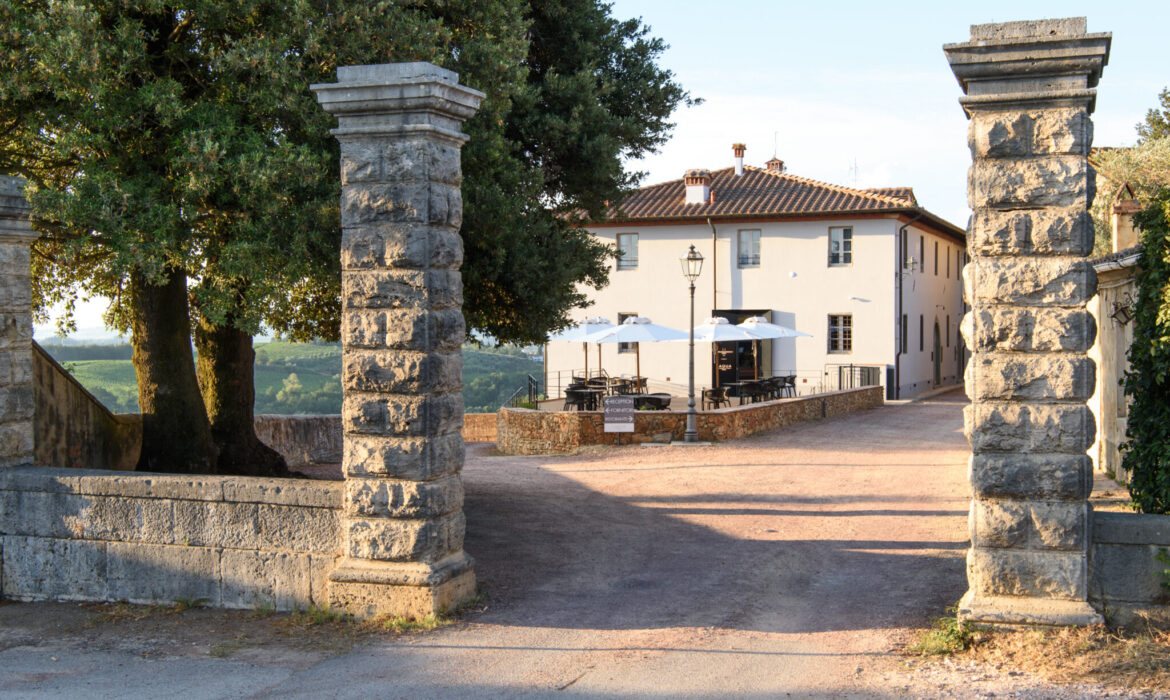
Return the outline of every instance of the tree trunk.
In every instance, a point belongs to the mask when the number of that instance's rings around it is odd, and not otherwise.
[[[133,361],[137,377],[142,421],[142,445],[137,470],[179,473],[215,473],[217,455],[196,377],[192,352],[186,277],[182,271],[172,269],[167,280],[162,286],[150,285],[139,273],[132,274],[130,279]]]
[[[198,376],[211,426],[211,433],[219,452],[217,471],[223,474],[237,474],[257,476],[289,476],[289,471],[283,456],[259,440],[254,431],[254,353],[251,335],[228,325],[216,326],[201,318],[195,332],[195,340],[198,353]]]

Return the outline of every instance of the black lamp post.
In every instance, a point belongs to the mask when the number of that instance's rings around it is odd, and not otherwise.
[[[694,354],[694,304],[695,282],[700,274],[703,261],[703,256],[691,245],[688,253],[680,259],[684,277],[689,281],[690,289],[689,385],[688,407],[684,442],[698,442],[697,417],[695,409]]]

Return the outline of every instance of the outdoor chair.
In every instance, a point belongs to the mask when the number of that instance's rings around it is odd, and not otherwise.
[[[796,377],[794,374],[780,377],[782,381],[780,388],[780,396],[796,397],[795,381]]]
[[[765,390],[762,383],[753,381],[744,384],[740,387],[741,395],[746,402],[756,403],[762,401],[765,395]]]
[[[632,380],[622,379],[616,381],[614,388],[614,393],[617,395],[630,395],[634,393],[635,385]]]
[[[586,410],[587,394],[581,392],[574,389],[565,389],[565,402],[563,410],[567,411],[573,409],[580,411]]]
[[[726,394],[726,389],[721,387],[702,390],[702,410],[708,410],[712,408],[718,408],[732,405]]]
[[[780,398],[783,381],[781,377],[770,377],[762,381],[764,397],[767,401]]]

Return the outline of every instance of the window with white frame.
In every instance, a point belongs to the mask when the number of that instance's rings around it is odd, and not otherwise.
[[[635,352],[635,343],[630,342],[630,343],[623,342],[617,344],[618,346],[617,353],[631,353]],[[619,325],[629,318],[635,317],[638,315],[634,312],[619,312],[617,315],[617,321]]]
[[[852,349],[852,314],[845,314],[835,315],[831,314],[828,317],[828,353],[850,353]]]
[[[828,265],[833,266],[852,265],[852,227],[829,227],[829,248]]]
[[[617,270],[637,269],[638,265],[638,233],[624,233],[617,235],[617,242],[620,255],[617,264]]]
[[[760,265],[760,230],[756,229],[750,230],[738,230],[738,263],[739,267],[751,267]]]

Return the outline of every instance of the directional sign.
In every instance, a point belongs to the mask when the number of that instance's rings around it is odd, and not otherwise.
[[[634,432],[635,401],[633,396],[611,396],[604,399],[604,432],[611,433]]]

